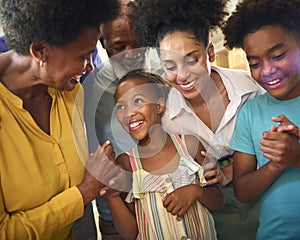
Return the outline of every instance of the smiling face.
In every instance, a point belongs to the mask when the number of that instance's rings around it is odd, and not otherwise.
[[[282,100],[292,99],[300,95],[300,39],[298,39],[292,34],[278,26],[267,26],[244,38],[243,47],[246,53],[249,64],[252,77],[275,98]]]
[[[149,139],[149,133],[152,127],[156,124],[161,124],[161,113],[163,112],[164,106],[161,98],[158,97],[157,88],[150,83],[144,79],[136,79],[132,78],[134,79],[129,79],[121,83],[117,88],[115,96],[116,104],[116,112],[117,118],[125,130],[130,134],[132,138],[141,142],[147,142]]]
[[[52,87],[59,90],[63,90],[70,91],[74,89],[76,84],[78,84],[81,76],[87,71],[92,71],[94,67],[92,63],[92,52],[94,51],[97,42],[99,38],[100,31],[98,27],[90,28],[83,30],[78,38],[74,41],[62,47],[57,47],[52,45],[46,44],[45,52],[43,56],[44,60],[43,66],[41,69],[41,79],[47,86]]]
[[[190,33],[184,32],[174,32],[165,36],[160,43],[160,56],[163,67],[167,78],[170,82],[172,86],[179,90],[183,96],[187,99],[192,99],[198,96],[201,89],[208,77],[207,55],[206,48],[205,44],[196,40],[194,35]]]
[[[131,9],[125,4],[121,4],[121,14],[119,18],[110,21],[106,23],[101,26],[101,36],[100,40],[108,55],[112,60],[118,63],[127,71],[129,71],[137,69],[142,68],[144,62],[145,56],[145,48],[140,48],[140,46],[137,42],[130,23],[128,16]]]

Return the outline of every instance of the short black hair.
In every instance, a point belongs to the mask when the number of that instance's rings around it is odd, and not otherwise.
[[[162,97],[166,100],[168,94],[171,87],[169,83],[164,80],[161,76],[144,69],[136,69],[138,70],[133,70],[126,73],[118,82],[117,87],[122,83],[128,80],[134,79],[139,80],[145,80],[152,85],[154,89],[157,94],[158,94],[158,98]]]
[[[243,48],[243,42],[245,37],[250,34],[255,32],[263,27],[268,26],[279,26],[291,33],[296,34],[296,37],[300,37],[300,0],[289,0],[285,1],[279,0],[245,0],[237,4],[238,5],[235,10],[226,22],[222,29],[223,33],[225,37],[225,41],[224,46],[230,49],[235,48]]]
[[[118,13],[120,4],[118,0],[32,0],[0,0],[0,18],[1,22],[8,46],[13,49],[18,53],[24,55],[29,55],[30,44],[35,41],[43,41],[56,46],[63,46],[75,40],[85,28],[100,26],[100,24],[115,17]]]
[[[133,5],[134,9],[130,15],[134,32],[139,43],[144,46],[157,47],[159,46],[159,42],[169,33],[177,31],[189,32],[195,35],[197,41],[203,41],[207,46],[209,38],[209,32],[214,29],[221,26],[224,19],[228,14],[226,7],[228,0],[135,0]]]

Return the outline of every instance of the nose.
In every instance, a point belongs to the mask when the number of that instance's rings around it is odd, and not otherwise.
[[[272,75],[276,70],[276,69],[272,61],[266,61],[262,63],[262,67],[260,73],[261,76],[263,77],[267,77]]]
[[[188,67],[182,66],[176,66],[178,67],[177,72],[177,81],[182,82],[188,81],[187,80],[190,73],[190,71],[186,68]]]
[[[135,59],[140,57],[141,55],[141,54],[138,50],[134,49],[127,49],[124,54],[124,57],[128,59]]]
[[[133,106],[131,103],[129,106],[128,104],[126,111],[125,116],[128,120],[129,119],[134,116],[136,115],[136,106]]]

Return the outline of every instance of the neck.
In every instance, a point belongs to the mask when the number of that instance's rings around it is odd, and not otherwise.
[[[38,65],[34,59],[30,56],[22,56],[18,54],[13,51],[8,51],[10,52],[5,53],[1,59],[0,64],[0,80],[5,87],[9,90],[16,95],[20,97],[26,96],[32,98],[37,96],[41,96],[47,94],[47,87],[43,85],[39,84],[39,78],[35,74],[35,72],[39,72]]]
[[[164,146],[166,142],[168,134],[163,130],[161,125],[159,124],[155,124],[151,129],[147,138],[143,139],[144,140],[139,141],[138,146],[139,153],[142,158],[147,158],[152,156],[160,152]]]

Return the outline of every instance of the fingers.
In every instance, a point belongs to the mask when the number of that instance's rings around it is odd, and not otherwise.
[[[109,156],[107,156],[107,151],[111,151],[108,149],[112,149],[109,142],[108,142],[98,147],[96,151],[91,155],[86,164],[86,168],[90,175],[92,175],[95,179],[95,185],[101,183],[112,188],[122,191],[128,191],[131,187],[132,173],[126,171],[122,169],[117,165],[116,165],[114,161],[111,161]],[[96,180],[99,182],[97,184]]]
[[[114,161],[115,159],[115,154],[114,149],[110,141],[108,139],[105,143],[100,146],[100,151],[104,152],[107,156],[109,160]]]
[[[213,155],[204,151],[201,151],[201,155],[205,157],[204,162],[203,160],[203,165],[207,163],[216,163],[217,161],[213,156]]]
[[[300,132],[299,128],[284,115],[281,115],[277,117],[271,117],[272,121],[276,122],[280,122],[280,125],[277,127],[272,126],[270,130],[271,131],[284,132],[288,132],[286,133],[292,134],[300,138]]]
[[[209,170],[205,172],[204,176],[206,180],[208,185],[212,185],[214,184],[221,183],[225,175],[224,174],[221,169],[216,165],[218,164],[214,164],[214,167]]]
[[[184,213],[185,212],[177,201],[172,200],[172,198],[170,194],[166,196],[163,201],[163,204],[167,211],[171,213],[171,214],[175,216],[176,214],[178,217],[182,217]]]

